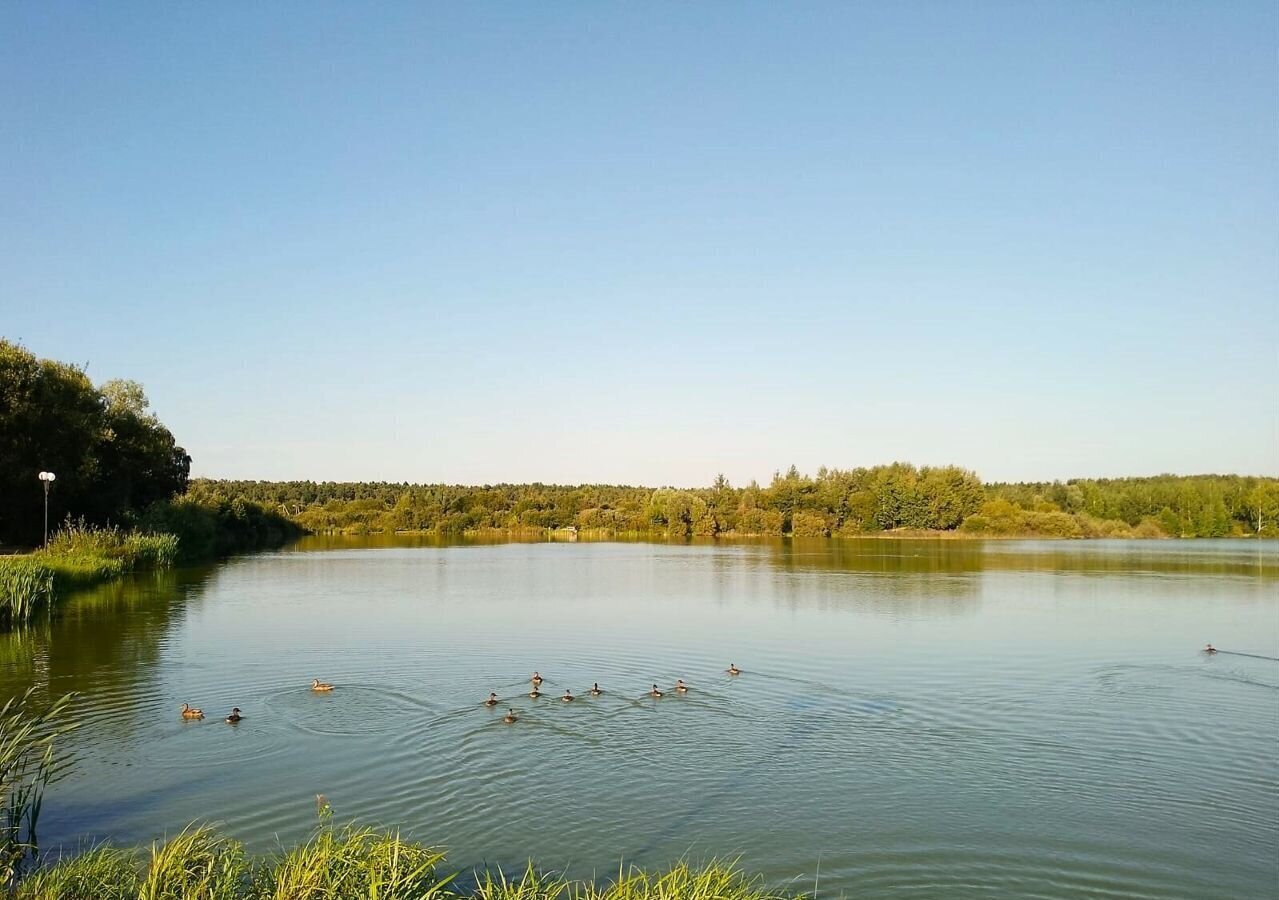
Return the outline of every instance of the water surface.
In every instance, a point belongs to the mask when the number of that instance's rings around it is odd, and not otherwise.
[[[76,597],[58,622],[29,636],[3,638],[0,690],[80,691],[75,773],[50,791],[41,823],[44,844],[73,845],[84,837],[143,843],[196,819],[218,822],[257,852],[298,841],[314,824],[314,794],[326,793],[339,817],[393,826],[448,848],[455,867],[518,866],[529,857],[574,875],[614,872],[620,859],[655,866],[683,857],[736,856],[773,883],[811,891],[834,897],[1269,897],[1279,892],[1279,547],[1273,542],[1093,542],[783,541],[737,544],[563,543],[438,546],[421,539],[313,539],[280,552],[109,585]],[[645,697],[654,681],[667,690],[679,677],[693,687],[686,696]],[[568,687],[580,696],[597,680],[607,694],[566,704],[554,699]],[[177,709],[184,700],[206,709],[208,721],[181,722]],[[523,696],[534,668],[547,678],[540,701]],[[331,696],[308,691],[313,676],[338,682]],[[237,727],[219,721],[234,704],[248,717]],[[490,689],[507,699],[496,711],[479,705]],[[1200,654],[1206,640],[1238,653]],[[513,727],[500,722],[508,706],[521,716]]]

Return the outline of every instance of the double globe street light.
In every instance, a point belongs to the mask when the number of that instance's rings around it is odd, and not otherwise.
[[[48,504],[49,492],[52,482],[57,478],[53,472],[41,471],[38,475],[39,480],[43,483],[44,489],[44,545],[47,549],[48,537]]]

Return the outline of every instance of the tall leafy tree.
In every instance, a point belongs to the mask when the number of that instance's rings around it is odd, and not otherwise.
[[[50,494],[49,514],[53,523],[68,515],[97,523],[126,521],[151,503],[185,491],[191,461],[169,431],[150,411],[142,387],[134,382],[114,381],[97,388],[80,367],[38,358],[19,345],[0,339],[0,543],[32,544],[39,540],[42,528],[44,494],[36,475],[45,469],[58,475]]]

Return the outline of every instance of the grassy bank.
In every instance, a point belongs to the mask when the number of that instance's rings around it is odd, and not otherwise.
[[[178,558],[179,539],[173,534],[153,534],[109,528],[98,529],[72,524],[56,533],[46,548],[31,554],[0,558],[0,628],[10,628],[27,624],[51,609],[56,598],[72,590],[115,578],[134,571],[168,567]]]
[[[0,630],[23,626],[52,609],[58,597],[80,588],[117,578],[132,572],[166,568],[178,562],[194,562],[231,554],[279,546],[304,532],[296,524],[255,504],[241,499],[203,503],[182,498],[153,505],[136,521],[137,528],[95,527],[69,522],[51,537],[48,547],[29,554],[0,557]]]
[[[396,833],[354,828],[338,829],[325,826],[304,844],[268,860],[250,860],[239,844],[206,828],[194,828],[147,850],[96,849],[33,873],[21,881],[14,895],[19,900],[280,900],[581,900],[778,900],[789,895],[766,890],[759,881],[746,878],[733,866],[715,862],[699,867],[681,864],[654,874],[633,868],[606,882],[577,882],[542,873],[530,865],[519,876],[509,878],[500,873],[480,873],[469,888],[459,889],[441,851],[402,838]]]

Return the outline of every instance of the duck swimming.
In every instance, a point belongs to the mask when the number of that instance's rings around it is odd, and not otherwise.
[[[535,699],[541,696],[541,692],[538,690],[535,684],[528,694],[529,697]]]
[[[1216,648],[1214,648],[1210,643],[1206,645],[1204,652],[1210,654],[1214,654],[1218,652]]]
[[[689,690],[688,686],[684,683],[682,679],[677,679],[675,690],[679,693],[685,693]]]
[[[536,687],[540,686],[543,682],[544,679],[540,675],[538,671],[535,671],[531,677],[530,682]]]
[[[565,694],[560,699],[565,702],[570,702],[576,699],[572,694],[570,690],[566,689]]]
[[[656,698],[660,698],[664,696],[662,691],[658,687],[656,684],[653,684],[651,689],[649,693],[652,697]]]
[[[730,664],[729,668],[726,670],[729,675],[735,676],[740,674],[741,670],[734,664]]]
[[[196,720],[204,718],[204,714],[201,709],[192,707],[187,703],[183,703],[181,710],[181,714],[182,718]]]
[[[597,697],[603,694],[603,690],[599,687],[598,683],[594,683],[592,688],[590,691],[591,696]]]
[[[506,724],[514,724],[518,719],[513,709],[508,709],[508,713],[504,716],[503,721]]]
[[[484,706],[491,707],[496,705],[500,702],[498,696],[493,692],[491,692],[488,698],[484,702]]]
[[[310,689],[316,692],[328,692],[334,690],[334,685],[331,683],[322,682],[317,679],[313,679]]]
[[[229,715],[225,718],[224,722],[231,724],[235,724],[239,722],[244,718],[241,714],[240,708],[234,707]]]

